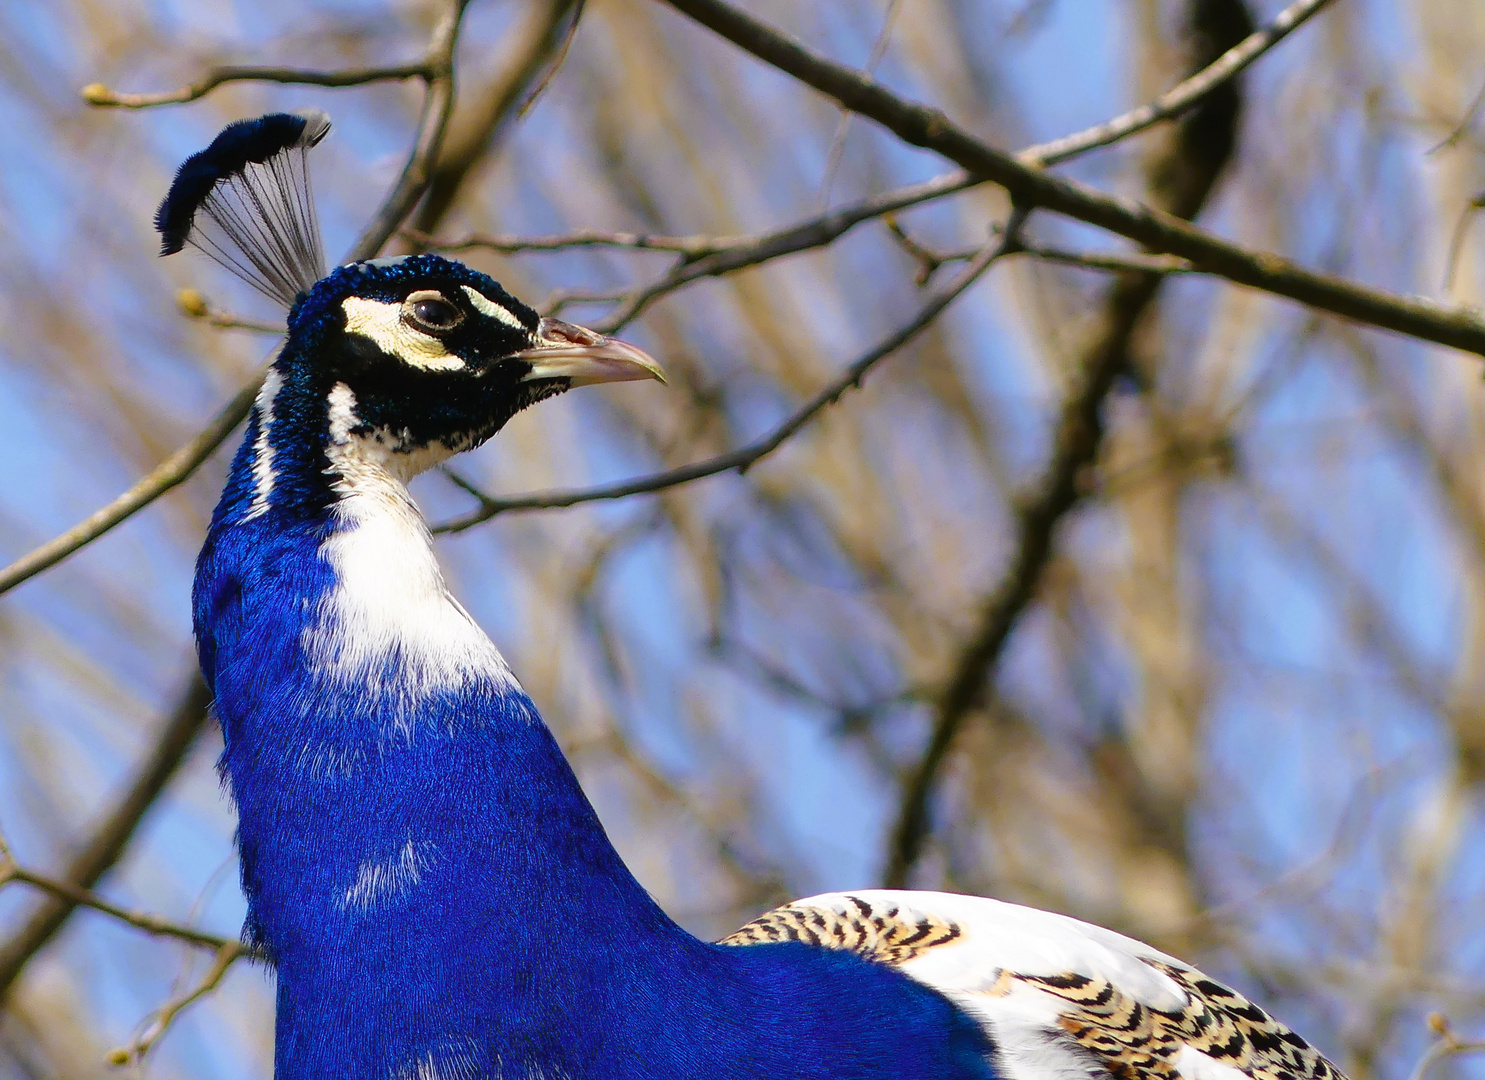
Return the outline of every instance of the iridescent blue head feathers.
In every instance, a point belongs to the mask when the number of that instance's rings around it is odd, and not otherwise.
[[[189,243],[286,308],[327,273],[309,179],[306,153],[329,132],[330,119],[318,109],[275,114],[229,124],[207,148],[184,161],[154,219],[162,238],[162,255],[174,254]]]

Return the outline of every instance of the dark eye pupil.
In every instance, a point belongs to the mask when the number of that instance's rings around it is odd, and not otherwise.
[[[447,329],[453,327],[459,320],[459,314],[456,308],[446,301],[438,299],[424,299],[414,303],[411,310],[414,317],[418,322],[435,329]]]

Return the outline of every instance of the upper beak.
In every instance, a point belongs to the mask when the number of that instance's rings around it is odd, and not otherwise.
[[[528,360],[533,368],[521,381],[548,378],[567,378],[573,386],[654,378],[664,384],[666,380],[662,369],[654,359],[637,347],[579,326],[551,318],[541,318],[537,332],[537,345],[513,354],[516,358]]]

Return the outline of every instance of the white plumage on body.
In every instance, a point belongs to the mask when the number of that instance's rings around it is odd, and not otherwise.
[[[737,945],[789,941],[855,952],[945,994],[986,1027],[1007,1080],[1087,1080],[1112,1076],[1127,1080],[1343,1080],[1342,1073],[1300,1037],[1233,990],[1188,965],[1137,940],[1071,917],[982,897],[926,891],[865,890],[812,896],[766,913],[723,940]]]

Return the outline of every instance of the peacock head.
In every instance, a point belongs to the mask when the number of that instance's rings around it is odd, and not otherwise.
[[[207,148],[184,162],[155,218],[165,256],[193,245],[289,310],[286,341],[266,384],[263,412],[285,387],[297,402],[320,402],[326,439],[372,447],[402,474],[411,474],[448,455],[477,446],[521,409],[578,385],[665,378],[659,365],[642,350],[614,338],[537,313],[491,278],[458,262],[430,254],[356,261],[327,274],[309,181],[306,153],[328,133],[329,120],[319,111],[273,114],[228,125]]]

